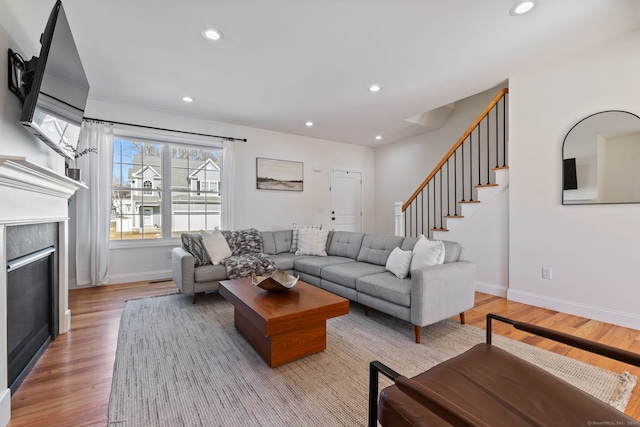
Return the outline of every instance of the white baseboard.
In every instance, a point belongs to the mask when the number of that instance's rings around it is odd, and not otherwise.
[[[490,283],[482,282],[475,281],[475,287],[476,291],[491,295],[502,297],[506,299],[507,295],[508,287],[506,286]]]
[[[527,292],[509,289],[507,292],[507,299],[517,302],[528,304],[533,306],[545,308],[569,314],[625,327],[640,330],[640,316],[630,313],[617,311],[561,299],[544,296]]]
[[[162,280],[172,280],[172,270],[168,270],[152,271],[144,272],[119,274],[115,275],[109,275],[107,282],[102,285],[109,285],[127,283]],[[70,281],[69,284],[69,289],[81,289],[89,286],[78,286]]]
[[[7,388],[0,393],[0,426],[4,427],[8,425],[11,417],[11,392],[9,388]]]
[[[65,320],[66,328],[65,332],[69,332],[71,329],[71,310],[66,310],[65,315]]]
[[[161,280],[172,279],[172,270],[168,269],[170,270],[152,271],[135,273],[131,274],[127,274],[111,275],[109,276],[107,284],[116,284],[147,281]]]

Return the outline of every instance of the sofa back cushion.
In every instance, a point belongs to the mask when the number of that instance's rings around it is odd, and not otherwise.
[[[389,236],[366,234],[363,238],[361,247],[356,261],[385,266],[391,252],[402,244],[404,238],[399,236]]]
[[[328,238],[328,247],[327,254],[330,256],[338,256],[351,258],[355,260],[357,258],[361,248],[364,235],[363,233],[340,231],[333,231]]]
[[[405,237],[400,248],[405,251],[413,251],[413,249],[415,245],[419,239],[418,237]]]
[[[460,243],[456,242],[443,240],[445,248],[445,255],[444,264],[454,262],[461,260],[462,251],[463,249]],[[417,237],[405,237],[403,241],[401,246],[400,246],[402,250],[413,250],[413,249],[419,238]]]
[[[281,254],[279,253],[289,252],[292,245],[292,230],[282,230],[280,231],[274,231],[273,234],[275,245],[276,250],[275,254]]]
[[[272,231],[262,231],[260,232],[263,242],[263,252],[269,255],[273,255],[277,254],[275,243],[274,236]]]
[[[258,230],[254,228],[238,230],[235,231],[221,230],[222,234],[224,235],[231,250],[233,256],[243,255],[250,253],[260,253],[264,251],[262,235]]]
[[[292,239],[292,230],[282,230],[278,231],[263,231],[261,232],[263,243],[264,253],[271,255],[279,254],[290,251]]]
[[[444,264],[458,261],[460,257],[462,251],[462,247],[459,242],[447,241],[443,241],[445,248],[445,255]]]

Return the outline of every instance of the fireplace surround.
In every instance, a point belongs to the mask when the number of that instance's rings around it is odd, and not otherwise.
[[[85,184],[73,180],[53,170],[35,163],[24,157],[0,156],[0,235],[0,261],[4,267],[0,273],[0,425],[6,425],[10,419],[11,392],[8,372],[10,368],[8,362],[9,344],[14,352],[15,341],[31,341],[32,335],[41,337],[46,333],[45,341],[67,332],[70,327],[71,314],[68,308],[68,235],[69,199],[77,190],[86,189]],[[37,331],[31,335],[23,332],[17,333],[17,338],[7,333],[8,319],[16,310],[16,306],[8,307],[8,298],[12,298],[17,291],[8,289],[8,283],[13,279],[11,270],[21,275],[32,274],[50,276],[50,282],[39,289],[41,301],[30,305],[40,317],[30,321],[34,324],[47,319],[51,324],[36,327]],[[29,273],[21,267],[16,268],[16,263],[32,261],[35,256],[35,271]],[[26,347],[37,347],[36,353],[45,349],[47,344],[38,343],[39,337]],[[28,230],[28,238],[20,237],[15,230]],[[25,240],[33,240],[33,245],[25,244]]]
[[[58,224],[54,222],[46,223],[6,226],[7,279],[7,344],[8,384],[13,395],[52,340],[58,336],[59,326],[58,306],[59,302],[58,294],[59,288],[57,259],[58,233]]]

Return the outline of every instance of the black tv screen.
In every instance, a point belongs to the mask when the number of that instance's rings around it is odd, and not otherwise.
[[[31,60],[37,62],[32,82],[27,90],[20,121],[26,128],[62,156],[72,158],[78,143],[80,128],[89,91],[89,85],[71,31],[62,3],[58,0],[51,13],[41,38],[41,48],[39,57]]]
[[[574,158],[563,159],[563,190],[572,190],[578,188],[576,166],[576,159]]]

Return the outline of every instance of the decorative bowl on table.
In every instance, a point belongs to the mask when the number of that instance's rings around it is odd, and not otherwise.
[[[279,268],[271,276],[258,276],[252,273],[251,280],[254,285],[270,292],[284,292],[292,288],[299,281],[299,276],[295,277],[288,274]]]

